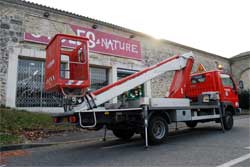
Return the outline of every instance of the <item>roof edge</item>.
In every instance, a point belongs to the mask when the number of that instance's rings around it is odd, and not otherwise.
[[[229,58],[218,55],[213,53],[202,50],[195,48],[182,44],[171,41],[164,39],[160,39],[160,41],[167,43],[169,43],[173,45],[183,47],[183,48],[199,52],[210,55],[216,57],[223,58],[221,59],[229,60]]]
[[[129,33],[135,33],[139,35],[147,36],[148,37],[153,37],[149,35],[141,32],[130,29],[113,24],[99,20],[84,16],[74,13],[47,6],[40,4],[24,0],[0,0],[0,1],[23,6],[26,7],[30,7],[38,10],[42,10],[50,12],[57,14],[63,15],[71,17],[78,19],[80,19],[94,23],[97,23],[101,25],[106,26],[113,28],[115,28],[118,30],[123,31]]]
[[[250,56],[250,51],[245,51],[247,52],[243,52],[230,58],[231,59],[233,60],[238,59],[244,57]]]

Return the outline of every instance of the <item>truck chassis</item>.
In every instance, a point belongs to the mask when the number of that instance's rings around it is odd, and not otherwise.
[[[61,114],[55,114],[54,117],[58,119],[58,122],[62,122],[63,119],[72,116],[76,116],[75,124],[82,128],[88,129],[97,130],[103,127],[103,126],[108,129],[113,130],[114,134],[118,137],[126,140],[133,136],[134,132],[140,134],[145,138],[145,147],[148,147],[149,143],[154,144],[158,144],[164,142],[167,138],[168,128],[168,124],[176,122],[185,122],[188,126],[192,128],[196,126],[198,122],[204,122],[215,121],[221,124],[222,131],[229,130],[233,127],[233,117],[231,112],[224,110],[223,105],[219,101],[215,101],[211,103],[205,104],[193,104],[189,105],[189,99],[177,99],[155,98],[142,98],[139,100],[137,100],[137,104],[133,103],[132,107],[122,108],[113,108],[108,109],[102,108],[97,108],[77,113],[68,112]]]

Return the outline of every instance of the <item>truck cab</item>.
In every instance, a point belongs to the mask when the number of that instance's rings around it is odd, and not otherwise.
[[[187,85],[187,87],[186,96],[192,100],[192,102],[197,102],[199,101],[199,97],[202,93],[209,92],[214,92],[218,93],[218,97],[220,102],[234,114],[239,110],[239,108],[237,86],[234,81],[231,75],[228,74],[220,70],[212,70],[214,71],[209,71],[205,72],[197,73],[190,75],[190,81]]]

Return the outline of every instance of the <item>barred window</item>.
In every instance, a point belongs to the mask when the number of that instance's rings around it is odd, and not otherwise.
[[[41,61],[37,60],[21,59],[21,57],[18,61],[18,69],[16,97],[16,107],[62,107],[63,102],[62,99],[62,94],[58,92],[53,92],[51,93],[45,92],[44,85],[44,81],[45,77],[44,74],[45,66],[45,62],[40,60]],[[92,67],[90,68],[91,74],[91,90],[95,90],[107,85],[108,83],[108,74],[107,69],[103,68]],[[66,68],[66,65],[61,65],[61,68]]]

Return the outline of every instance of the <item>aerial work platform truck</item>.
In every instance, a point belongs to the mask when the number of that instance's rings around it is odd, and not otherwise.
[[[170,57],[154,65],[137,72],[99,89],[94,91],[90,90],[90,78],[88,48],[88,39],[83,37],[60,34],[57,34],[50,42],[46,48],[45,87],[46,91],[51,92],[61,92],[63,95],[63,101],[64,113],[54,114],[53,119],[56,124],[67,123],[78,126],[79,128],[97,130],[103,128],[111,130],[116,137],[126,140],[130,139],[135,133],[142,135],[145,140],[146,148],[149,144],[157,144],[166,141],[168,134],[168,125],[175,122],[185,122],[187,126],[193,128],[200,122],[205,122],[214,121],[221,124],[222,130],[230,130],[233,126],[233,115],[240,111],[238,102],[237,87],[231,76],[221,70],[206,71],[204,67],[200,64],[198,72],[191,74],[194,61],[193,54],[189,53]],[[174,72],[172,82],[166,97],[160,97],[154,98],[146,96],[128,100],[123,94],[167,72]],[[119,103],[111,103],[111,100],[119,96],[123,98]],[[158,89],[155,86],[151,89]]]

